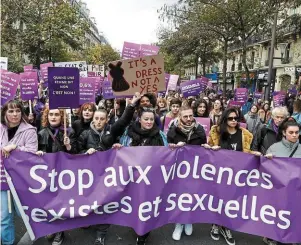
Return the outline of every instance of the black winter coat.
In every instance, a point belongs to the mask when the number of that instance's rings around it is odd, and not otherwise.
[[[198,126],[193,129],[194,130],[189,140],[188,141],[187,135],[186,135],[175,125],[171,126],[167,134],[167,139],[169,144],[170,143],[176,144],[179,142],[185,142],[186,144],[193,145],[201,145],[207,143],[207,140],[204,128],[199,124],[196,125]]]
[[[251,149],[253,151],[258,151],[265,155],[269,147],[275,143],[281,140],[281,139],[278,138],[276,133],[270,126],[264,125],[257,131],[256,136],[254,136],[253,143]]]
[[[60,129],[56,136],[54,140],[49,132],[51,129],[47,127],[39,131],[38,136],[38,150],[41,151],[48,153],[54,153],[62,151],[65,152],[73,154],[77,153],[76,142],[76,138],[73,130],[69,130],[68,136],[70,139],[71,150],[69,151],[68,152],[64,144],[64,131]],[[53,130],[51,131],[54,136],[55,132]]]
[[[79,153],[84,153],[91,148],[93,148],[98,151],[104,151],[110,149],[114,143],[116,143],[118,137],[122,135],[129,124],[132,120],[135,108],[131,106],[128,106],[119,120],[112,125],[106,125],[103,131],[101,137],[90,125],[90,129],[83,131],[78,140],[78,147]]]

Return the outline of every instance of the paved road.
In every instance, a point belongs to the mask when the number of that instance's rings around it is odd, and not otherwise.
[[[173,231],[174,225],[167,225],[156,230],[152,231],[147,244],[150,245],[210,245],[226,245],[226,242],[222,239],[219,241],[214,241],[210,238],[209,233],[210,229],[210,225],[206,224],[198,224],[194,226],[194,231],[191,237],[185,236],[182,237],[181,241],[176,241],[172,240],[171,235]],[[124,227],[118,226],[112,226],[109,230],[106,243],[108,245],[135,245],[135,235],[132,229]],[[67,231],[66,236],[63,245],[94,245],[95,234],[92,229],[75,229],[77,230]],[[236,245],[264,245],[261,238],[259,237],[237,232],[234,232],[233,234],[236,240]],[[18,241],[25,232],[25,228],[22,223],[22,221],[18,219],[16,222],[17,224],[17,236],[16,241]],[[40,238],[33,245],[45,245],[52,244],[44,238]]]

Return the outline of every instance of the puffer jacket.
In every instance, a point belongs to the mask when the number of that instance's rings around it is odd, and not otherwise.
[[[102,132],[98,132],[94,127],[92,122],[89,129],[82,132],[78,139],[78,149],[79,153],[84,153],[91,148],[93,148],[98,151],[104,151],[110,149],[114,143],[116,143],[119,136],[123,134],[126,128],[132,120],[135,110],[134,106],[128,106],[119,120],[118,120],[111,126],[107,124],[104,128]]]
[[[243,152],[250,153],[252,153],[250,149],[253,138],[253,136],[248,130],[241,127],[240,129],[242,130],[242,138]],[[220,146],[220,138],[219,127],[215,125],[215,126],[212,127],[210,131],[209,136],[208,144],[211,146]]]
[[[271,146],[268,149],[266,153],[267,154],[271,154],[276,157],[289,157],[291,154],[295,149],[298,145],[298,147],[293,156],[291,157],[294,158],[301,158],[301,146],[298,141],[295,143],[289,142],[284,138],[279,142],[275,143]]]
[[[176,144],[179,142],[184,142],[190,145],[201,145],[206,143],[208,141],[207,140],[204,128],[200,124],[196,122],[196,124],[194,128],[192,129],[193,131],[189,139],[188,139],[187,135],[184,134],[178,126],[177,119],[176,121],[175,119],[173,124],[168,131],[167,135],[167,139],[169,143],[173,143]]]
[[[24,121],[22,121],[18,129],[13,138],[9,141],[8,139],[8,135],[7,126],[1,124],[0,128],[0,132],[1,142],[0,149],[8,145],[13,144],[17,145],[16,151],[17,150],[24,151],[34,153],[38,150],[38,139],[36,131],[36,128],[29,124]],[[1,163],[0,168],[1,166],[0,181],[1,191],[4,190],[9,190],[9,189],[6,178],[4,172],[3,164],[2,162],[3,158],[1,158]]]
[[[252,151],[256,151],[260,152],[264,155],[265,155],[269,147],[275,143],[279,141],[277,134],[274,130],[271,125],[261,125],[260,129],[259,129],[254,137],[254,140],[252,144]]]

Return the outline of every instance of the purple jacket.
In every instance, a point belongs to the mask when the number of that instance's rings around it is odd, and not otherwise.
[[[8,140],[8,135],[7,126],[1,124],[0,129],[0,137],[1,139],[0,148],[2,151],[2,148],[8,145],[13,144],[17,145],[16,151],[17,150],[29,152],[36,153],[38,149],[38,139],[37,135],[36,128],[27,123],[22,121],[14,137],[9,141]],[[1,167],[0,178],[0,182],[1,188],[0,186],[1,191],[4,190],[9,190],[9,189],[5,175],[3,164],[3,160],[1,156],[0,169]]]

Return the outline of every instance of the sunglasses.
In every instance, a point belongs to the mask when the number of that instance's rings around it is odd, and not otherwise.
[[[238,119],[238,117],[228,117],[227,120],[230,121],[234,121],[232,120],[237,121]]]

